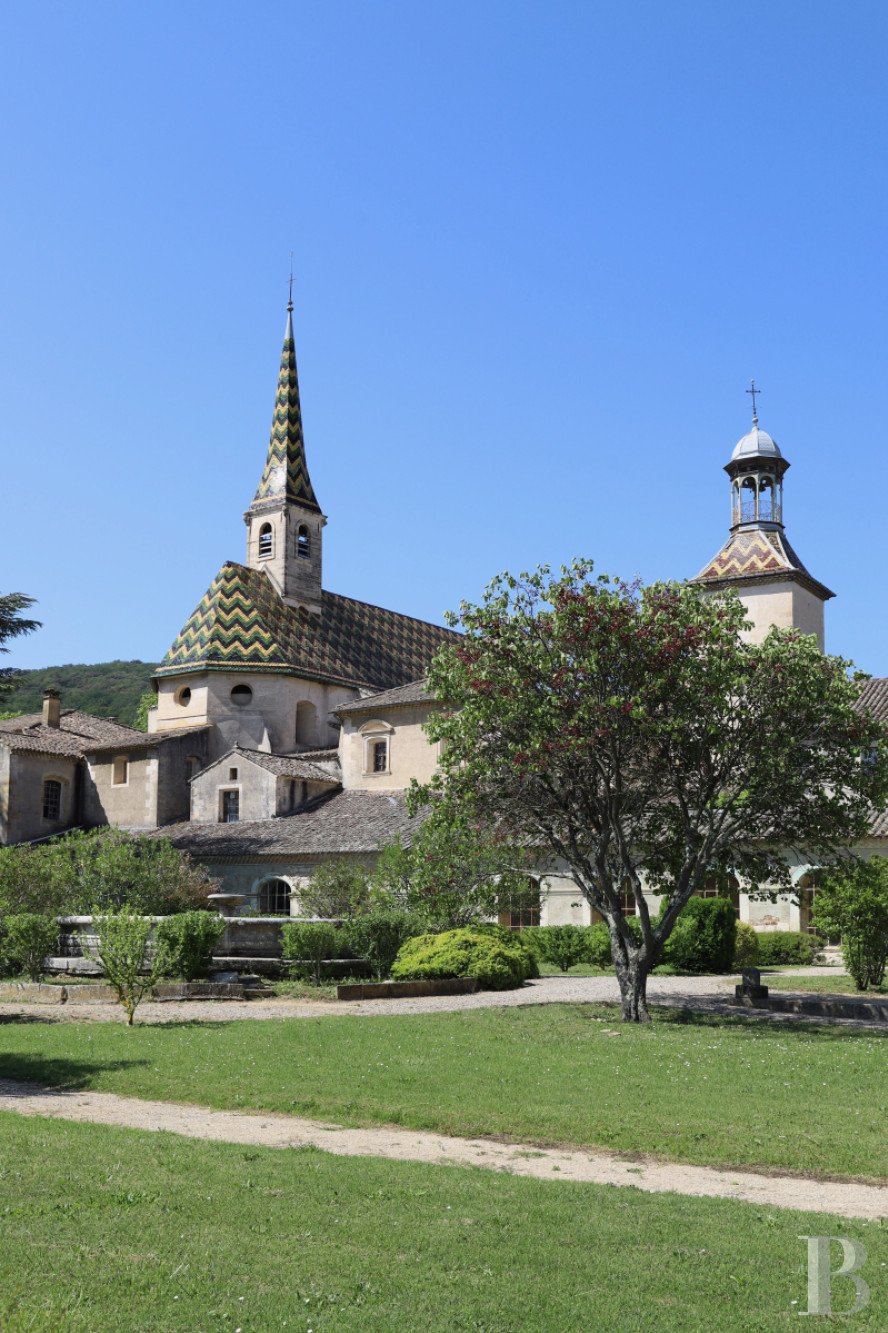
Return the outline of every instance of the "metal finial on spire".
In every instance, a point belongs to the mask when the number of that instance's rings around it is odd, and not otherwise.
[[[761,393],[762,391],[756,388],[754,379],[751,379],[750,384],[751,387],[745,391],[752,396],[752,425],[758,427],[758,420],[756,402],[756,395]]]
[[[288,312],[292,313],[293,309],[293,251],[290,251],[289,294],[288,307],[287,305]]]

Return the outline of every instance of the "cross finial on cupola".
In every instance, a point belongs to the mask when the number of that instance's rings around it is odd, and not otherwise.
[[[752,422],[753,426],[758,426],[758,421],[756,401],[756,396],[761,394],[761,390],[756,388],[754,379],[750,380],[750,388],[745,391],[752,396]]]

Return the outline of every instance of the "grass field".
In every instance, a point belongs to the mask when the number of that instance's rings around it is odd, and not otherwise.
[[[654,1025],[636,1027],[621,1024],[613,1007],[549,1005],[411,1016],[319,1018],[162,1026],[56,1022],[43,1016],[0,1021],[0,1074],[15,1078],[228,1108],[256,1108],[325,1118],[341,1123],[389,1123],[458,1134],[491,1135],[540,1143],[595,1145],[705,1164],[745,1165],[888,1179],[886,1035],[844,1029],[766,1024],[660,1012]]]
[[[95,1333],[295,1330],[336,1333],[391,1333],[395,1330],[529,1331],[654,1328],[679,1333],[762,1333],[793,1328],[806,1304],[805,1234],[844,1235],[862,1241],[869,1255],[863,1273],[873,1289],[870,1306],[854,1319],[855,1329],[888,1327],[888,1233],[878,1226],[722,1201],[647,1194],[627,1189],[534,1181],[474,1170],[331,1157],[314,1150],[280,1151],[196,1142],[165,1135],[0,1115],[0,1327],[7,1333],[85,1330]],[[835,1309],[850,1307],[854,1295],[848,1278],[834,1282]]]
[[[875,997],[888,995],[888,984],[863,992],[857,991],[854,983],[850,976],[832,974],[824,976],[793,976],[777,975],[767,972],[762,972],[762,980],[771,990],[783,992],[806,991],[818,992],[826,994],[847,994],[859,998],[871,995]]]

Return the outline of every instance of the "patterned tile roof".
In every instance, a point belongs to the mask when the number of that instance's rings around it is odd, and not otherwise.
[[[361,854],[374,852],[399,835],[406,845],[422,823],[424,815],[408,816],[403,794],[342,791],[322,799],[298,814],[268,820],[225,824],[182,823],[161,828],[156,835],[171,839],[174,845],[205,861],[222,858],[284,857],[306,855]]]
[[[436,701],[436,696],[429,691],[425,678],[385,691],[368,695],[346,703],[335,710],[337,714],[367,712],[379,709],[412,705],[418,703],[431,703]]]
[[[104,749],[116,749],[127,750],[152,747],[159,743],[158,737],[123,726],[108,719],[100,718],[75,710],[66,710],[61,713],[59,728],[48,727],[43,724],[42,713],[23,715],[0,723],[0,743],[15,751],[65,755],[75,758]]]
[[[244,669],[301,675],[312,679],[385,689],[411,681],[422,674],[439,647],[459,637],[453,631],[325,591],[321,595],[322,609],[319,615],[287,605],[279,596],[265,573],[231,562],[225,564],[156,671],[159,677],[198,670]]]
[[[304,508],[320,512],[307,467],[304,442],[292,320],[293,313],[289,312],[282,351],[273,419],[266,462],[251,508],[255,510],[286,502],[298,504]]]
[[[830,598],[835,594],[810,575],[781,530],[752,528],[733,531],[717,555],[690,582],[716,584],[751,581],[780,575],[801,583],[825,599]]]

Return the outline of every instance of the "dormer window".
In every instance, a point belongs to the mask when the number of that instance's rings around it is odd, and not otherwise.
[[[269,559],[273,557],[274,541],[272,526],[267,522],[262,524],[259,531],[258,550],[258,557],[261,559]]]
[[[390,724],[380,721],[367,722],[360,730],[363,738],[363,774],[368,775],[384,775],[391,773],[391,740],[393,729]]]
[[[306,525],[302,524],[298,526],[296,541],[296,553],[300,558],[310,559],[311,555],[311,539],[309,531]]]

